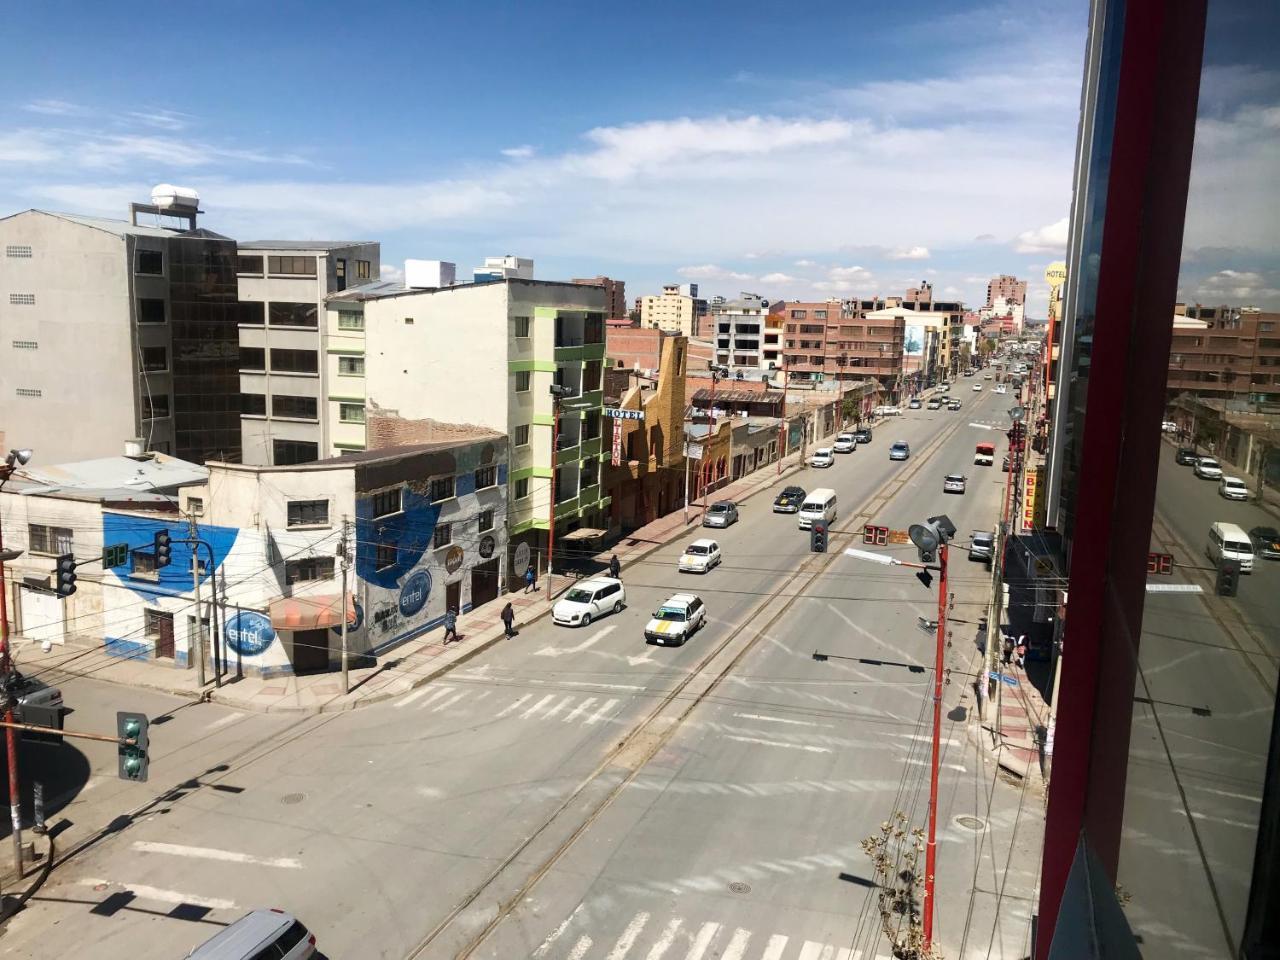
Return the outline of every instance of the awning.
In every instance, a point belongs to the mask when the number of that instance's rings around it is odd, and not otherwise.
[[[567,541],[590,540],[599,538],[607,534],[606,530],[587,528],[579,528],[579,529],[566,533],[559,538],[563,541]]]
[[[340,594],[325,594],[305,597],[287,598],[272,602],[269,607],[270,621],[274,628],[294,631],[329,628],[341,625],[342,600]],[[348,593],[346,607],[347,623],[354,623],[356,616],[353,597]]]

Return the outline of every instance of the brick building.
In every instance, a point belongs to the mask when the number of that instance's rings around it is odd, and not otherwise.
[[[904,323],[899,319],[887,321],[868,320],[866,314],[884,310],[887,302],[882,299],[833,299],[821,302],[778,302],[771,307],[770,321],[779,320],[784,327],[782,366],[789,382],[826,380],[853,381],[875,378],[883,389],[893,391],[901,379],[903,364]]]
[[[579,278],[571,281],[576,284],[600,287],[605,291],[606,320],[627,317],[628,311],[625,293],[625,281],[615,280],[605,276],[598,276],[593,278]]]
[[[1211,398],[1250,400],[1254,402],[1279,402],[1280,395],[1280,314],[1264,312],[1252,307],[1240,308],[1177,304],[1175,312],[1166,388],[1169,400],[1185,392]]]
[[[1027,282],[1010,275],[1001,275],[989,281],[987,289],[986,306],[989,310],[995,307],[998,300],[1025,305],[1026,299]]]
[[[638,327],[607,327],[605,351],[608,368],[620,368],[628,370],[648,370],[656,373],[660,365],[664,340],[676,336],[661,329]]]

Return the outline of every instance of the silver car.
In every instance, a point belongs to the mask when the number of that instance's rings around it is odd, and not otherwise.
[[[289,914],[275,909],[267,910],[262,909],[252,911],[220,931],[189,954],[189,960],[257,960],[264,957],[283,960],[305,960],[316,954],[316,939],[301,922]]]
[[[965,494],[967,480],[965,476],[957,474],[950,474],[945,476],[943,486],[944,493],[954,493]]]
[[[889,459],[892,461],[904,461],[908,459],[910,455],[910,451],[909,444],[903,441],[897,441],[890,446],[889,453]]]
[[[705,527],[715,527],[724,528],[738,521],[738,513],[735,502],[729,501],[719,501],[711,504],[704,516],[702,524]]]

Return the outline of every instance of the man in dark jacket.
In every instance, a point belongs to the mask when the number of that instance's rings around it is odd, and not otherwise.
[[[615,552],[611,557],[609,564],[609,572],[610,576],[616,579],[620,577],[620,562]]]
[[[507,637],[515,636],[516,633],[513,628],[514,618],[514,610],[511,603],[507,602],[500,614],[500,617],[504,625],[505,633]]]
[[[450,642],[450,636],[455,642],[460,640],[457,631],[457,614],[455,610],[451,608],[446,612],[444,622],[445,628],[445,632],[443,640],[444,645]]]

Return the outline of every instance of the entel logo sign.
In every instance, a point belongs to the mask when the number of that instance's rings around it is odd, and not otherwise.
[[[227,620],[224,632],[228,648],[244,656],[256,656],[266,651],[275,640],[275,632],[269,618],[264,614],[253,611],[242,611]]]
[[[429,572],[423,570],[414,574],[406,580],[401,590],[398,605],[400,613],[404,616],[412,616],[421,611],[426,604],[431,587],[431,578]]]

